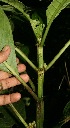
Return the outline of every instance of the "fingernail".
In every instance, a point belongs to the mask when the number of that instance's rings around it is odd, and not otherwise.
[[[7,51],[9,48],[9,46],[5,46],[2,51]]]

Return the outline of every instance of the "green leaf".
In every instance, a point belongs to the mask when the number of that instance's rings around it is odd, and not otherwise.
[[[66,8],[70,8],[70,3],[69,3]]]
[[[38,42],[40,43],[41,41],[43,30],[45,26],[42,21],[40,17],[39,17],[37,13],[35,13],[32,15],[32,19],[30,19],[30,17],[28,13],[27,14],[28,10],[23,3],[17,0],[0,0],[1,1],[6,3],[14,7],[20,11],[26,19],[30,22],[33,29],[33,30]],[[29,11],[30,11],[30,10],[29,9]]]
[[[17,119],[13,112],[10,108],[9,106],[1,106],[0,109],[0,128],[12,128],[12,127],[15,123],[16,125],[18,121],[18,117]],[[13,104],[21,115],[25,120],[26,118],[26,116],[25,105],[23,101],[23,99],[22,99],[16,103],[13,103]]]
[[[29,53],[29,47],[19,42],[15,42],[15,46],[18,48],[28,57]],[[19,52],[16,52],[17,56],[20,60],[22,63],[22,61],[26,62],[27,61],[23,58],[21,57],[23,56],[19,56],[21,55],[17,53]]]
[[[51,25],[55,18],[58,16],[62,9],[64,9],[70,2],[70,0],[53,0],[50,5],[49,5],[47,10],[46,11],[47,22],[47,26],[44,34],[42,39],[41,46],[43,46],[45,42],[45,40]]]
[[[63,111],[63,115],[64,117],[65,118],[69,116],[70,116],[70,100],[66,105]]]
[[[29,55],[29,47],[25,45],[24,44],[19,42],[15,42],[15,46],[18,48],[27,56]]]
[[[35,12],[32,14],[32,19],[30,21],[32,27],[35,35],[37,39],[37,40],[39,43],[40,45],[41,41],[43,32],[43,30],[45,26],[43,23],[43,22],[40,16]]]
[[[47,22],[47,26],[51,20],[52,23],[54,19],[58,16],[62,9],[64,9],[70,2],[70,0],[53,0],[50,5],[49,4],[47,11],[46,9]]]
[[[28,10],[25,5],[21,2],[17,0],[0,0],[1,1],[6,3],[14,7],[21,12],[26,19],[30,21],[30,18],[28,14],[27,15],[27,10]]]
[[[7,45],[9,45],[11,49],[11,52],[6,62],[12,67],[14,71],[18,74],[17,66],[16,61],[16,59],[15,48],[13,39],[12,32],[9,20],[4,12],[0,6],[0,49],[1,51],[3,47]],[[5,70],[3,71],[9,72],[9,71],[5,66],[3,63],[1,64],[0,65],[0,70]]]
[[[69,101],[64,108],[63,112],[63,116],[61,120],[58,124],[59,125],[57,125],[54,127],[52,128],[60,128],[66,123],[69,121],[70,121],[70,101]]]

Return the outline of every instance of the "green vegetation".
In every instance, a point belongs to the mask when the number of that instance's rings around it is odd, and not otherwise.
[[[27,7],[21,2],[17,0],[0,0],[1,3],[2,1],[0,8],[0,51],[6,45],[8,45],[12,48],[11,53],[7,61],[0,64],[0,70],[3,70],[12,74],[17,78],[32,97],[33,98],[35,99],[36,109],[36,118],[34,122],[34,120],[28,124],[27,122],[26,124],[26,111],[24,103],[22,100],[18,102],[17,101],[17,105],[13,104],[8,105],[10,106],[5,106],[10,109],[9,110],[13,111],[15,117],[12,119],[11,114],[8,115],[5,108],[4,113],[7,117],[7,123],[5,118],[5,122],[4,122],[0,120],[0,123],[1,127],[11,128],[17,120],[18,123],[20,127],[32,128],[43,128],[44,116],[44,109],[43,88],[45,72],[47,72],[47,70],[51,68],[58,59],[70,45],[70,39],[59,52],[52,60],[49,64],[46,64],[46,62],[44,62],[44,55],[43,53],[46,42],[47,44],[46,39],[52,24],[58,15],[60,15],[60,12],[64,9],[70,4],[70,0],[56,0],[52,1],[45,11],[46,15],[44,21],[45,19],[45,23],[43,20],[36,11],[32,10],[32,8]],[[37,46],[37,58],[34,59],[37,59],[37,65],[29,59],[28,54],[29,54],[28,47],[27,47],[19,42],[21,41],[17,41],[20,43],[14,43],[13,32],[14,26],[15,28],[13,21],[9,20],[12,19],[16,19],[16,21],[18,20],[28,24],[33,33],[34,38],[35,40],[33,41],[35,45],[35,50]],[[28,63],[35,71],[37,79],[37,87],[35,87],[35,83],[34,85],[31,79],[29,82],[29,84],[26,84],[20,77],[17,68],[16,60],[16,56],[19,56],[21,59],[23,63]],[[59,122],[59,123],[56,127],[56,128],[60,128],[63,125],[70,120],[70,114],[67,110],[67,114],[66,116],[66,110],[70,109],[69,108],[70,101],[66,106],[68,107],[66,108],[65,106],[64,113],[64,117],[63,121]],[[2,110],[3,113],[3,109],[1,106],[0,111]],[[10,117],[11,122],[8,120],[9,118]],[[22,122],[22,125],[20,126],[20,122]],[[19,106],[18,104],[21,104],[20,107]],[[14,118],[18,117],[18,119],[16,119]],[[28,38],[27,36],[26,34],[26,38]],[[23,112],[20,111],[22,109]],[[24,47],[23,48],[23,49],[20,48]],[[11,16],[9,15],[12,14]],[[24,32],[25,34],[25,29]],[[20,46],[17,45],[19,44]],[[29,41],[28,43],[30,43]],[[32,45],[31,43],[30,45]],[[19,108],[18,110],[18,106]],[[32,111],[31,109],[30,111]],[[45,127],[47,128],[47,126]],[[20,29],[21,31],[21,28]],[[29,86],[30,85],[32,86]],[[23,113],[23,116],[22,114]]]

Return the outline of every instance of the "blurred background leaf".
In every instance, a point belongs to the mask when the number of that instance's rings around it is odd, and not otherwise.
[[[11,127],[15,124],[20,124],[21,125],[18,119],[8,105],[6,106],[1,106],[0,109],[0,128],[13,128]],[[24,119],[26,119],[26,115],[25,106],[23,99],[22,99],[16,103],[13,103],[13,104],[18,111]]]
[[[70,100],[66,105],[63,111],[63,115],[65,118],[70,116]]]

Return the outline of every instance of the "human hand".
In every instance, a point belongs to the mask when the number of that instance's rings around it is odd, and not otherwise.
[[[0,90],[3,89],[1,90],[7,89],[11,87],[13,87],[17,85],[20,85],[20,83],[15,77],[11,76],[12,75],[8,73],[3,71],[0,71]],[[0,95],[0,106],[8,104],[15,102],[16,102],[21,98],[21,94],[17,92],[18,93],[14,93],[7,95]],[[6,46],[0,53],[0,63],[1,63],[6,60],[7,60],[7,59],[9,55],[11,50],[9,46]],[[20,73],[25,71],[26,70],[26,66],[23,64],[18,64],[19,62],[18,58],[17,60],[18,72]],[[19,76],[26,82],[28,82],[29,78],[30,77],[26,74],[23,74]]]

